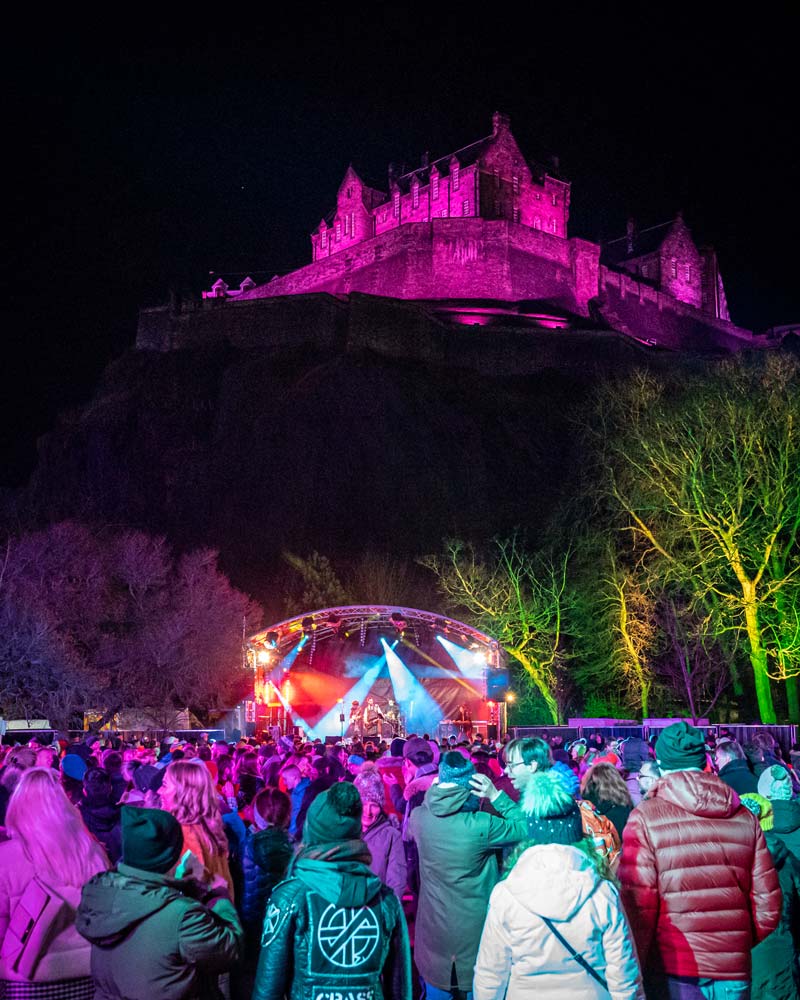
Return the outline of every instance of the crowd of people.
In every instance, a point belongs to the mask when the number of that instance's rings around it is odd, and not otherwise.
[[[135,1000],[201,998],[235,1000],[487,1000],[553,998],[781,1000],[800,997],[800,804],[795,753],[786,754],[766,730],[743,746],[729,733],[717,740],[682,721],[665,728],[653,742],[595,737],[566,744],[557,736],[492,741],[412,735],[407,739],[303,743],[299,738],[134,742],[104,735],[4,747],[0,756],[0,1000]]]

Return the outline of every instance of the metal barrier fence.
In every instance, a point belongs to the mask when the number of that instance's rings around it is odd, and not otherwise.
[[[665,719],[662,724],[606,726],[590,724],[585,726],[532,726],[510,727],[509,732],[516,738],[523,738],[540,736],[551,740],[553,735],[562,735],[564,743],[580,738],[587,738],[596,732],[606,737],[627,738],[631,736],[637,736],[649,741],[651,737],[658,734],[671,723]],[[797,739],[797,727],[793,725],[757,725],[717,724],[697,727],[718,739],[721,731],[727,731],[742,744],[748,743],[754,734],[760,732],[768,732],[777,740],[783,752],[785,759],[789,760],[789,752]]]

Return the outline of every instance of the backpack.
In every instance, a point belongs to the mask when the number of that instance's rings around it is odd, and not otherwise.
[[[616,829],[610,820],[598,811],[592,803],[586,800],[578,799],[577,803],[580,809],[584,833],[591,838],[598,853],[606,858],[612,871],[616,871],[621,853],[621,841]]]

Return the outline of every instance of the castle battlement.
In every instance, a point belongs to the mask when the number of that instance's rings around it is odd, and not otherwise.
[[[418,169],[399,171],[390,166],[386,191],[369,184],[349,165],[337,193],[336,206],[311,234],[312,260],[310,264],[258,286],[248,277],[238,289],[230,289],[221,278],[203,298],[243,301],[320,292],[341,296],[356,292],[379,297],[413,300],[539,300],[621,331],[648,345],[718,349],[721,342],[735,346],[753,342],[752,334],[732,324],[714,249],[698,247],[680,213],[672,222],[640,230],[629,220],[626,235],[603,245],[568,235],[571,186],[557,171],[526,160],[512,134],[508,116],[495,112],[490,134],[455,152],[429,162],[427,155]]]

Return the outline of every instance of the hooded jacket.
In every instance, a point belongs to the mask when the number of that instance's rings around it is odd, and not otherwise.
[[[404,915],[396,897],[362,862],[350,860],[316,860],[300,857],[294,862],[290,877],[275,888],[268,904],[261,941],[261,950],[252,1000],[309,1000],[333,1000],[337,997],[367,997],[371,1000],[411,1000],[411,966],[409,941]]]
[[[525,849],[507,877],[493,889],[478,953],[473,988],[475,1000],[519,1000],[542,997],[558,1000],[605,998],[632,1000],[643,996],[641,978],[631,933],[615,886],[600,877],[584,851],[568,845],[546,844]],[[608,984],[607,992],[570,954],[541,918],[549,918],[568,942]]]
[[[800,995],[800,968],[797,957],[800,946],[800,862],[788,849],[783,842],[770,831],[764,834],[778,874],[783,898],[781,918],[778,928],[763,941],[754,948],[752,955],[752,997],[767,1000],[796,1000]]]
[[[213,910],[199,901],[200,887],[193,880],[179,880],[119,863],[118,872],[106,872],[94,877],[84,887],[76,922],[78,932],[92,944],[91,970],[96,986],[95,1000],[185,1000],[189,998],[217,998],[216,975],[230,969],[240,956],[243,934],[233,904],[225,897],[214,900]]]
[[[267,902],[275,886],[283,880],[294,853],[293,845],[287,831],[278,827],[270,827],[250,833],[247,838],[243,854],[243,873],[244,885],[240,906],[241,919],[245,932],[248,951],[257,951],[263,925]]]
[[[737,794],[714,774],[680,770],[662,777],[652,788],[648,797],[633,810],[625,828],[619,876],[625,908],[632,925],[643,970],[654,975],[705,977],[717,980],[749,980],[751,969],[751,948],[777,927],[781,910],[781,895],[776,872],[756,817],[740,804]]]
[[[369,848],[372,858],[370,870],[401,899],[406,887],[407,877],[407,864],[401,835],[398,822],[381,811],[373,823],[362,832],[362,838]]]
[[[506,815],[517,813],[516,805],[502,794],[493,802],[500,815],[482,811],[464,811],[468,801],[477,802],[469,789],[459,785],[434,783],[429,789],[422,804],[410,817],[409,829],[418,847],[420,863],[420,891],[415,930],[415,960],[421,976],[434,987],[450,991],[454,965],[458,988],[467,993],[472,987],[473,971],[490,894],[499,877],[497,848],[523,840],[528,829],[524,818],[508,819]]]
[[[786,846],[796,857],[800,860],[800,800],[771,800],[773,811],[773,834],[780,838]]]

